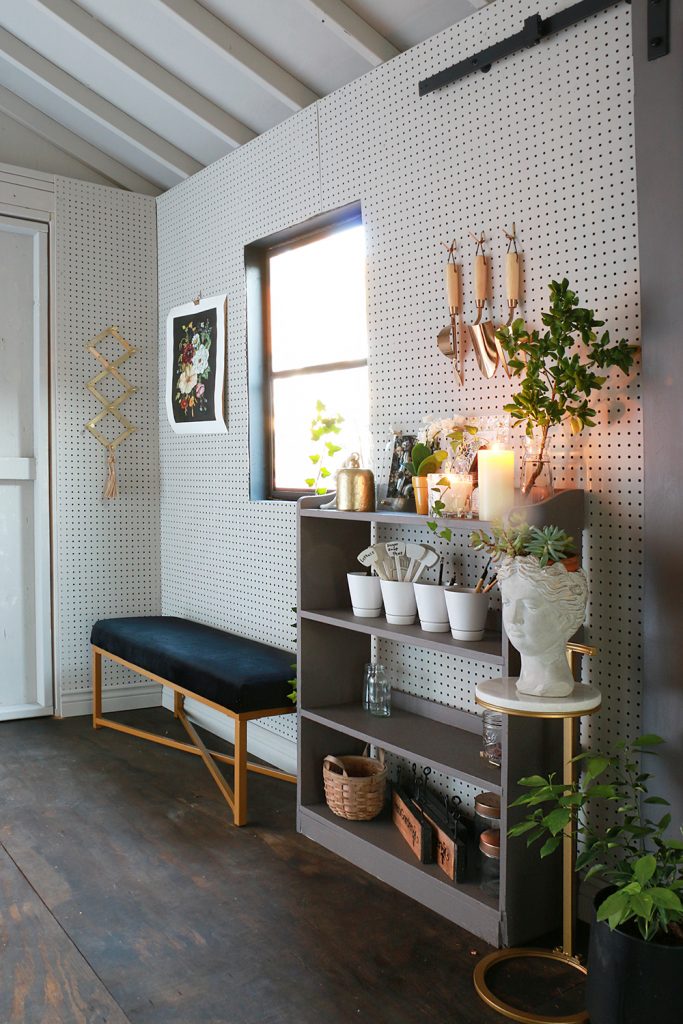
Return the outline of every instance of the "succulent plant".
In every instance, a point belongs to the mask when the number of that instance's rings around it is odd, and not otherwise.
[[[441,449],[434,451],[426,444],[418,442],[412,447],[411,458],[406,467],[412,476],[425,476],[430,473],[437,473],[441,464],[447,457],[447,452]]]
[[[532,527],[520,516],[512,515],[506,523],[493,523],[490,536],[485,530],[472,531],[469,544],[475,549],[487,552],[495,562],[506,556],[514,558],[531,555],[537,558],[542,566],[568,558],[576,551],[573,539],[563,530],[556,526]]]

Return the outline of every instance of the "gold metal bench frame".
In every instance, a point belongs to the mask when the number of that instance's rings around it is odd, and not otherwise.
[[[276,769],[247,761],[247,728],[249,720],[293,713],[295,707],[261,710],[238,714],[179,685],[163,678],[121,658],[92,644],[93,724],[94,729],[105,727],[153,742],[200,756],[211,776],[231,809],[235,827],[247,824],[247,772],[250,771],[296,784],[296,776]],[[123,666],[174,691],[174,716],[181,722],[192,742],[186,743],[107,719],[102,712],[103,657]],[[184,705],[185,697],[189,697],[233,719],[234,723],[234,757],[208,749],[186,716]],[[234,765],[234,783],[231,789],[216,761]]]

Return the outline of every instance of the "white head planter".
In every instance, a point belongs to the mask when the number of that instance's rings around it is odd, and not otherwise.
[[[573,691],[574,683],[566,656],[566,644],[583,622],[588,596],[588,584],[583,570],[569,573],[561,562],[542,567],[535,556],[506,558],[499,564],[498,575],[502,600],[503,623],[510,642],[521,654],[521,673],[516,685],[519,692],[544,697],[565,697]]]

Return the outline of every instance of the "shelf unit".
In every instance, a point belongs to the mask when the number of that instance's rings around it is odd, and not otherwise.
[[[298,665],[299,699],[297,827],[303,834],[494,945],[519,944],[550,930],[560,921],[560,862],[552,857],[540,862],[536,848],[529,850],[523,840],[506,841],[507,829],[524,815],[522,810],[507,807],[520,791],[515,780],[538,771],[561,771],[561,725],[554,721],[504,717],[502,768],[498,770],[481,759],[481,716],[394,690],[391,718],[375,718],[361,708],[363,665],[369,660],[372,637],[491,664],[491,676],[516,674],[517,655],[493,618],[483,641],[476,643],[455,641],[449,635],[424,633],[418,626],[393,626],[383,618],[361,620],[352,614],[345,573],[357,570],[356,554],[369,544],[376,524],[404,528],[426,523],[428,517],[392,512],[352,513],[319,508],[325,498],[304,497],[298,506]],[[359,753],[368,742],[484,790],[501,793],[501,883],[499,900],[491,900],[474,881],[453,885],[435,865],[419,865],[393,825],[388,811],[371,822],[348,822],[332,814],[324,802],[321,765],[325,755]],[[583,527],[583,491],[562,491],[547,501],[525,508],[528,520],[538,525],[557,523],[578,539]],[[474,520],[450,520],[457,542],[466,543],[471,531],[487,524]]]

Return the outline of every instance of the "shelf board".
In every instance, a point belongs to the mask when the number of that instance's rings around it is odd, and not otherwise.
[[[385,718],[371,715],[356,704],[343,704],[312,709],[302,708],[301,715],[305,718],[424,764],[428,764],[436,770],[454,776],[467,783],[485,790],[501,793],[501,772],[480,757],[482,735],[393,707],[391,717]]]
[[[302,507],[299,514],[303,517],[346,520],[390,525],[419,526],[434,520],[433,516],[421,515],[411,512],[402,512],[378,510],[373,512],[352,512],[335,509],[311,508]],[[487,521],[476,519],[444,518],[439,521],[440,526],[447,526],[454,530],[467,532],[490,525]]]
[[[417,861],[394,825],[388,812],[369,822],[348,821],[332,814],[325,803],[300,807],[299,830],[305,835],[444,916],[494,945],[499,945],[500,914],[497,899],[488,896],[475,881],[452,884],[436,865],[422,865]]]
[[[487,631],[483,640],[467,642],[455,640],[447,633],[428,633],[422,630],[418,624],[407,626],[389,624],[384,617],[372,618],[360,618],[354,615],[350,608],[325,610],[304,610],[300,612],[302,618],[348,629],[385,639],[406,643],[442,653],[451,654],[500,666],[504,665],[501,634]]]

